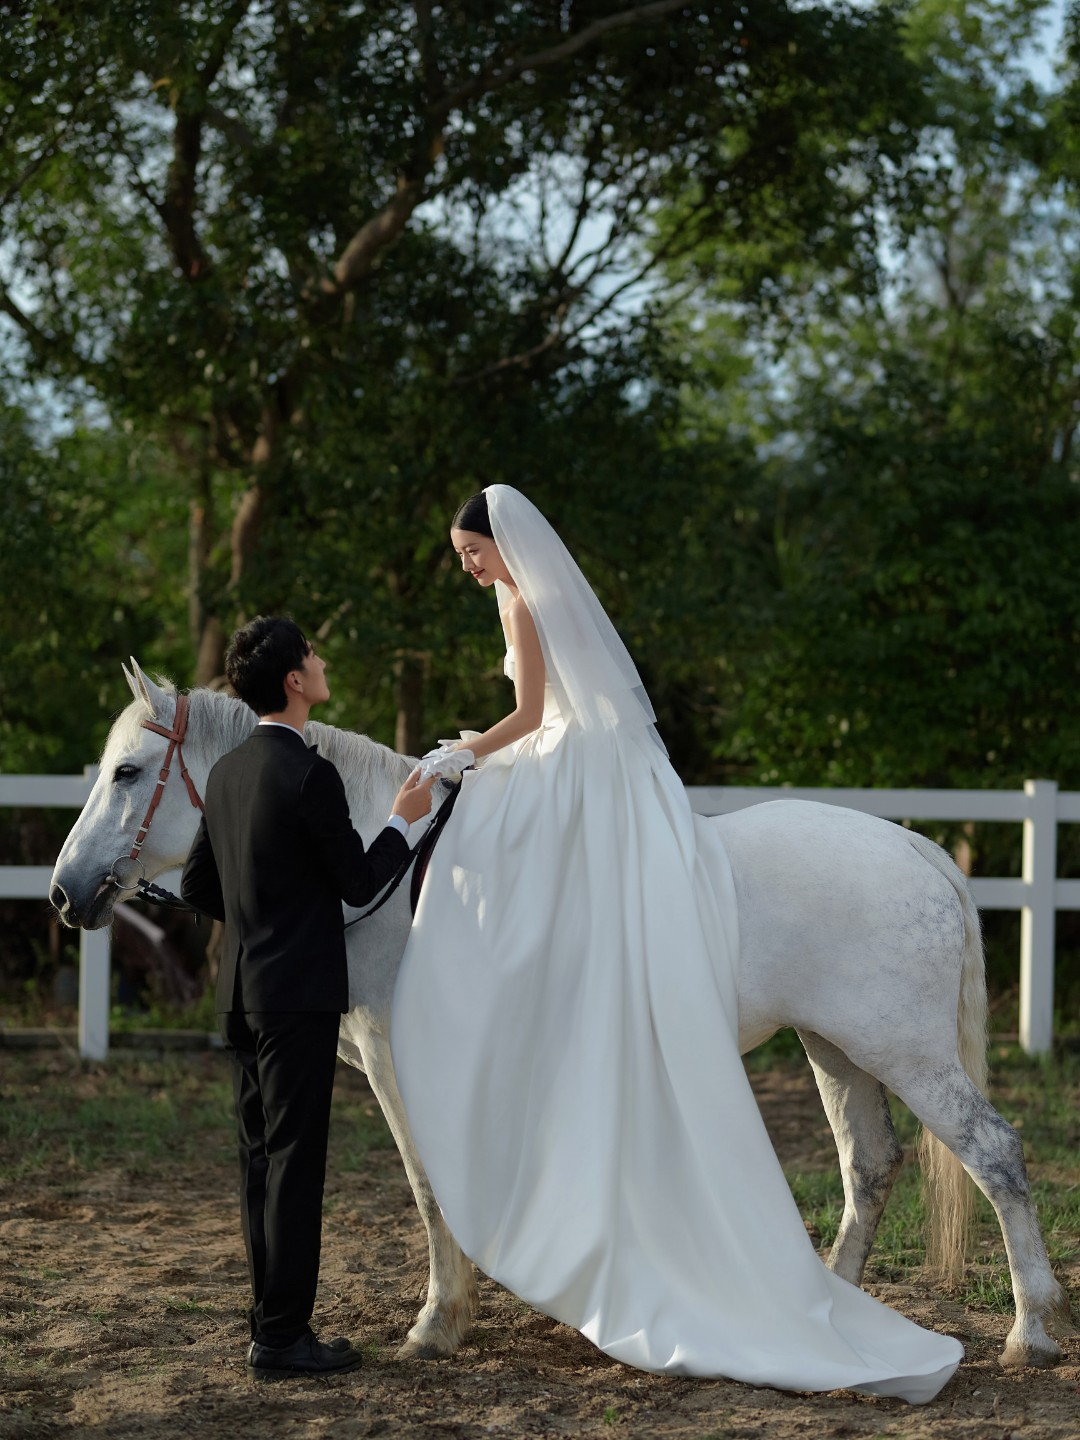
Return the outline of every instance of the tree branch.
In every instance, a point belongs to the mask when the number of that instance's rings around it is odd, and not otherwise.
[[[29,342],[36,356],[43,360],[55,360],[62,351],[66,351],[65,359],[70,358],[70,345],[65,345],[43,332],[15,302],[5,289],[0,289],[0,310],[11,318]]]
[[[555,313],[556,323],[545,338],[527,350],[507,356],[478,371],[457,378],[452,382],[455,387],[480,382],[506,370],[527,368],[542,356],[570,343],[613,307],[619,298],[642,281],[665,260],[678,255],[685,230],[709,206],[703,201],[689,212],[684,225],[651,253],[645,263],[595,305],[571,329],[563,329],[561,323],[575,297],[584,292],[577,288],[562,297]],[[681,246],[683,250],[693,249],[693,241],[687,241]],[[619,223],[615,221],[608,241],[617,231]],[[589,277],[590,281],[600,272],[597,266]]]
[[[236,0],[217,31],[204,64],[196,73],[196,83],[180,91],[174,98],[176,121],[173,139],[173,157],[167,173],[165,198],[160,208],[174,258],[184,275],[191,279],[207,276],[211,267],[198,236],[195,224],[196,184],[202,145],[202,131],[207,109],[206,97],[219,72],[236,29],[247,13],[250,0]]]
[[[56,154],[61,139],[68,127],[66,125],[60,127],[43,150],[26,164],[5,193],[0,198],[0,208],[6,207],[15,196],[19,194],[23,186],[36,172],[42,165]]]
[[[416,0],[415,4],[417,47],[420,55],[422,76],[426,95],[430,105],[435,105],[441,100],[445,92],[445,86],[439,64],[434,38],[434,20],[431,0]]]
[[[174,260],[185,276],[191,279],[209,273],[209,265],[197,234],[194,219],[197,169],[201,151],[201,116],[197,113],[187,116],[177,115],[173,138],[173,155],[166,178],[165,198],[159,208],[168,236]]]
[[[574,218],[565,244],[559,256],[552,267],[554,273],[564,274],[586,218],[592,206],[592,198],[589,192],[595,166],[595,159],[591,154],[587,160],[586,167],[581,179],[580,196],[574,212]]]
[[[372,270],[381,251],[400,235],[424,195],[423,181],[399,177],[397,192],[392,200],[375,216],[362,226],[348,243],[333,268],[333,279],[324,280],[321,288],[327,292],[343,291],[352,287]]]
[[[441,122],[453,111],[479,96],[500,88],[524,72],[539,69],[572,57],[608,32],[656,20],[676,10],[687,8],[685,0],[655,0],[655,3],[641,5],[595,21],[559,44],[517,59],[508,58],[487,67],[472,79],[448,94],[431,113],[431,118]]]
[[[218,105],[207,104],[204,109],[204,117],[205,123],[217,130],[238,149],[247,152],[255,147],[255,138],[248,126],[239,117],[227,115]]]
[[[399,175],[395,197],[356,232],[333,267],[332,276],[324,279],[318,288],[326,295],[347,290],[371,272],[380,253],[400,235],[417,207],[426,196],[425,180],[442,149],[442,123],[452,111],[483,94],[505,85],[520,74],[568,59],[610,31],[657,20],[674,11],[685,8],[686,0],[656,0],[596,21],[559,44],[516,60],[507,59],[490,66],[463,86],[428,106],[428,125],[417,146],[410,173]],[[416,9],[421,43],[430,50],[432,21],[429,6],[421,0]],[[430,54],[424,56],[425,78],[436,76],[440,91],[443,84]]]
[[[229,12],[224,18],[215,35],[210,51],[202,68],[198,73],[199,82],[204,91],[208,90],[215,80],[220,70],[236,30],[245,17],[250,7],[250,0],[236,0]]]
[[[139,175],[137,162],[129,150],[122,132],[113,115],[108,129],[118,152],[127,161],[131,174],[131,183],[133,188],[144,200],[160,219],[165,219],[165,212],[163,206]]]
[[[526,369],[542,356],[565,344],[578,331],[564,332],[556,327],[544,339],[528,349],[510,356],[505,356],[480,370],[455,378],[452,383],[455,388],[482,382],[510,369]]]

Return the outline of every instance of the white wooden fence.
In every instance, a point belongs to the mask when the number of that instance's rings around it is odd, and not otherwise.
[[[78,1043],[80,1055],[92,1059],[104,1059],[108,1052],[110,1001],[110,930],[104,929],[94,931],[80,930],[79,1007]],[[80,811],[89,795],[98,772],[96,766],[87,766],[82,776],[0,775],[0,807],[72,808]],[[52,866],[0,866],[0,898],[48,899]]]
[[[1047,1053],[1052,1046],[1054,982],[1055,919],[1057,910],[1080,910],[1080,880],[1057,879],[1057,826],[1063,823],[1080,823],[1080,792],[1063,792],[1050,780],[1027,780],[1022,791],[850,789],[767,787],[687,787],[692,809],[704,815],[725,813],[768,800],[782,798],[814,799],[895,820],[1010,822],[1023,824],[1021,878],[971,878],[971,890],[979,909],[1009,909],[1021,911],[1020,998],[1020,1043],[1029,1054]],[[79,1000],[79,1052],[87,1058],[105,1059],[109,1043],[110,975],[109,931],[81,932]],[[80,776],[0,776],[0,806],[82,808],[98,772],[92,765]],[[0,867],[0,898],[48,899],[51,867]]]

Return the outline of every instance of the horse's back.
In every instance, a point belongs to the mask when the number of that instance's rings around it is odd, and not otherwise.
[[[748,1049],[782,1025],[820,1033],[866,1066],[883,1049],[910,1044],[920,1032],[933,1053],[955,1041],[955,1016],[964,938],[963,917],[956,888],[944,872],[925,859],[901,827],[871,815],[816,801],[774,800],[699,822],[721,838],[731,865],[739,909],[740,953],[740,1038]]]

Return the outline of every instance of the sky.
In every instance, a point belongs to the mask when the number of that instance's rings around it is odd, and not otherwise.
[[[1066,7],[1069,0],[1055,0],[1047,15],[1040,47],[1033,50],[1027,58],[1027,62],[1033,76],[1042,87],[1049,88],[1054,82],[1053,68],[1055,57],[1059,54]]]

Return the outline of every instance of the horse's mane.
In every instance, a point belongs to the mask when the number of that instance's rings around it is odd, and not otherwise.
[[[192,727],[201,737],[205,735],[208,746],[214,753],[223,753],[236,747],[251,733],[257,722],[256,714],[237,698],[206,688],[196,688],[188,694]],[[176,686],[161,681],[170,693],[176,694]]]
[[[391,749],[365,735],[311,720],[305,728],[307,743],[317,745],[320,754],[334,764],[344,783],[351,807],[363,797],[378,804],[388,789],[395,793],[409,772],[412,763]],[[198,688],[189,692],[192,726],[216,753],[224,753],[240,744],[254,729],[258,717],[243,702],[220,691]]]
[[[310,720],[304,731],[309,744],[317,745],[320,754],[332,762],[343,777],[351,799],[354,788],[370,792],[389,782],[396,792],[413,767],[411,761],[384,745],[361,733],[346,730]]]

